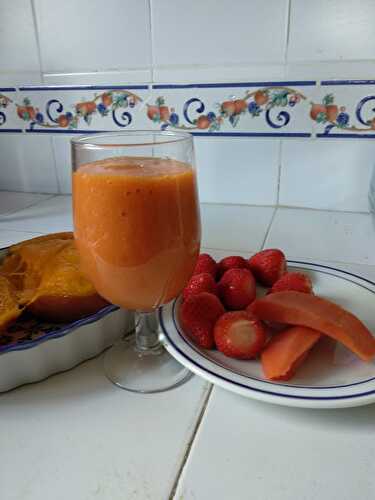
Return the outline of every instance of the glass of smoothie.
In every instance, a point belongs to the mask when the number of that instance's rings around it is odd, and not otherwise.
[[[83,269],[101,295],[110,302],[126,309],[135,311],[134,334],[127,334],[105,354],[104,363],[106,375],[117,386],[131,391],[146,393],[160,392],[179,385],[190,377],[190,372],[171,357],[163,346],[158,327],[158,308],[177,297],[191,277],[200,249],[201,229],[193,141],[191,134],[180,132],[126,131],[127,132],[92,135],[72,140],[72,168],[74,234]]]

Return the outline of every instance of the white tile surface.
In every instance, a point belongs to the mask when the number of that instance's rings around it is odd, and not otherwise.
[[[56,169],[57,173],[59,188],[59,192],[63,194],[71,194],[71,148],[70,141],[73,136],[65,135],[57,135],[52,137],[52,141],[55,158]]]
[[[248,61],[263,62],[283,62],[286,39],[287,7],[287,1],[283,0],[254,1],[240,0],[235,3],[235,8],[231,0],[207,0],[203,3],[199,0],[191,0],[188,5],[182,0],[172,2],[168,0],[152,0],[153,46],[154,64],[159,65],[190,64],[203,64],[244,63]]]
[[[0,249],[22,241],[36,237],[44,233],[39,232],[23,231],[17,231],[5,229],[1,228],[0,233]]]
[[[227,205],[201,204],[202,233],[202,247],[217,249],[243,251],[259,250],[261,247],[271,220],[274,210],[272,207],[252,207],[236,205]]]
[[[56,196],[52,198],[41,202],[26,209],[18,211],[12,214],[4,215],[0,220],[0,231],[4,229],[8,229],[20,231],[33,231],[43,233],[48,233],[72,230],[72,209],[70,196]]]
[[[104,71],[81,73],[83,72],[69,73],[45,73],[43,76],[43,80],[46,85],[122,85],[142,83],[146,83],[151,81],[151,69],[136,70],[122,71]]]
[[[40,71],[37,46],[30,0],[15,0],[10,2],[7,0],[0,0],[0,18],[1,22],[0,35],[0,72],[19,71]]]
[[[333,212],[299,209],[282,209],[278,208],[265,244],[265,248],[280,247],[286,254],[288,258],[296,257],[300,259],[317,259],[371,265],[375,265],[375,231],[374,220],[370,214],[362,214]]]
[[[55,376],[43,382],[19,389],[0,396],[2,411],[1,455],[8,458],[2,465],[2,497],[6,499],[25,498],[29,500],[46,499],[62,500],[99,498],[103,500],[125,499],[130,500],[164,500],[169,497],[173,483],[207,391],[207,385],[197,377],[175,390],[161,394],[149,395],[132,394],[114,387],[104,376],[101,357],[63,374]]]
[[[0,189],[7,190],[35,192],[55,193],[58,191],[54,160],[52,149],[51,140],[49,136],[43,136],[20,134],[1,134],[0,139],[1,158],[0,161]]]
[[[312,61],[307,61],[304,59],[299,62],[292,63],[285,65],[285,78],[289,80],[319,80],[342,79],[373,79],[375,72],[375,61],[352,61],[322,61],[318,62]]]
[[[285,205],[318,208],[355,211],[369,211],[368,198],[368,193],[372,171],[375,166],[375,145],[370,141],[351,140],[347,141],[333,140],[329,141],[296,141],[290,142],[284,141],[282,145],[282,164],[280,184],[280,204]]]
[[[25,72],[27,71],[7,72],[9,71],[3,72],[0,71],[0,86],[21,86],[27,84],[33,84],[37,85],[42,83],[42,76],[40,70],[36,71],[31,71]]]
[[[48,0],[35,0],[43,72],[47,73],[109,71],[120,69],[145,68],[150,64],[150,43],[148,3],[144,0],[108,0],[105,4],[100,0],[82,0],[78,3],[74,0],[66,0],[62,2],[52,2]]]
[[[219,389],[213,389],[206,412],[178,486],[175,498],[187,500],[214,499],[221,500],[253,498],[259,500],[289,500],[294,499],[315,500],[319,498],[323,500],[352,500],[359,496],[364,500],[372,500],[375,487],[375,481],[372,473],[375,442],[368,437],[374,433],[375,405],[350,409],[328,411],[296,409],[256,402]]]
[[[282,64],[263,64],[261,62],[252,64],[226,64],[221,66],[191,65],[178,65],[174,67],[166,66],[155,66],[153,73],[153,81],[156,83],[176,83],[227,82],[272,81],[272,80],[281,81],[285,79],[285,66]]]
[[[0,215],[3,215],[7,213],[14,212],[18,210],[26,208],[50,197],[50,195],[17,192],[5,191],[0,191]]]
[[[373,49],[375,42],[375,27],[373,20],[375,13],[375,3],[371,0],[363,0],[359,2],[355,0],[316,0],[312,2],[298,1],[291,1],[291,11],[288,56],[288,60],[321,60],[344,60],[373,59]]]
[[[194,141],[196,153],[200,198],[201,202],[271,205],[276,203],[279,153],[279,140],[257,140],[246,138],[202,138],[196,137]]]

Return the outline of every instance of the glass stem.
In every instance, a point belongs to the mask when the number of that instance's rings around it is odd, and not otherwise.
[[[143,312],[137,311],[135,314],[135,334],[136,346],[137,350],[141,351],[145,351],[152,350],[156,348],[160,345],[159,336],[159,330],[158,332],[159,325],[157,313],[157,310],[149,312]]]

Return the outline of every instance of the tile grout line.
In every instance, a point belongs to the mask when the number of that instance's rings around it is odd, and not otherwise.
[[[153,38],[154,38],[153,24],[152,4],[152,0],[147,0],[148,5],[149,9],[149,19],[150,39],[150,49],[151,69],[151,82],[153,85],[154,81],[154,52],[153,48],[154,42]]]
[[[31,0],[31,6],[32,14],[34,29],[37,48],[38,59],[39,65],[39,70],[41,78],[41,80],[44,84],[44,80],[42,66],[41,47],[40,43],[38,25],[36,11],[35,4],[35,0]]]
[[[57,194],[62,194],[60,181],[58,173],[57,162],[57,157],[55,149],[54,137],[52,136],[50,136],[50,144],[52,151],[53,160],[54,164],[55,177],[57,189]]]
[[[16,208],[18,209],[11,210],[2,214],[0,214],[0,223],[3,217],[4,216],[13,215],[19,211],[28,209],[44,201],[45,201],[49,200],[55,196],[57,195],[53,194],[45,194],[46,198],[44,198],[40,200],[32,202],[32,203],[21,208]],[[25,194],[29,194],[27,193],[25,192]]]
[[[274,211],[271,217],[271,219],[268,226],[261,246],[261,250],[265,248],[264,247],[266,243],[268,237],[272,226],[278,209],[279,208],[275,207]]]
[[[277,184],[276,203],[276,207],[280,206],[279,205],[280,197],[280,188],[281,178],[282,158],[282,141],[279,141],[279,152],[277,178]]]
[[[182,474],[184,470],[197,434],[203,419],[214,385],[210,383],[210,387],[204,401],[195,426],[192,433],[191,437],[187,445],[181,464],[179,468],[169,496],[167,500],[174,500],[179,484]]]
[[[290,35],[291,15],[291,10],[292,6],[291,4],[292,0],[288,0],[286,18],[286,33],[285,42],[284,63],[284,71],[288,64],[288,54]]]

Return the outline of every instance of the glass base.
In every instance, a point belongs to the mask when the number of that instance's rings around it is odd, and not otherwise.
[[[134,334],[121,340],[112,346],[104,355],[104,368],[106,376],[112,383],[121,388],[132,392],[143,393],[156,393],[166,391],[181,385],[192,377],[193,373],[177,362],[164,348],[161,343],[151,349],[144,350],[137,348]]]

